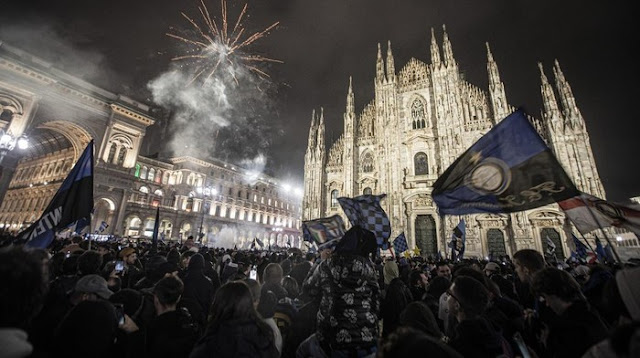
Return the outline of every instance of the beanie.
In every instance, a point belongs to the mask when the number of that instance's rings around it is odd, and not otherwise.
[[[204,269],[205,265],[204,264],[204,259],[202,255],[198,253],[198,254],[193,255],[189,260],[188,269]]]

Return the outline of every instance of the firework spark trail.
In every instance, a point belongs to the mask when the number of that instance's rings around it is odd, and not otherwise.
[[[200,1],[201,6],[197,6],[205,26],[201,25],[185,13],[180,13],[190,23],[196,33],[193,38],[179,35],[174,33],[165,34],[190,46],[186,53],[172,58],[172,61],[180,61],[191,60],[195,66],[194,75],[187,85],[192,83],[203,75],[205,83],[223,66],[229,65],[227,73],[237,84],[239,83],[236,73],[242,68],[255,73],[264,78],[271,78],[266,72],[258,67],[259,63],[283,63],[283,61],[255,54],[248,53],[248,46],[267,36],[269,32],[278,26],[279,22],[274,23],[265,29],[243,38],[245,31],[243,20],[247,12],[248,3],[244,5],[229,34],[228,8],[226,0],[221,0],[221,27],[211,15],[203,0]]]

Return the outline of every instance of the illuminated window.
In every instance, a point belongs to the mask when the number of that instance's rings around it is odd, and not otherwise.
[[[331,191],[331,207],[337,207],[338,205],[338,197],[339,193],[338,190],[335,189]]]

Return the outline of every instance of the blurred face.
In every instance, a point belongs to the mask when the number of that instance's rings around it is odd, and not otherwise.
[[[132,253],[125,258],[125,262],[129,265],[134,265],[137,259],[137,253]]]
[[[455,287],[455,283],[450,286],[450,288],[446,291],[447,295],[447,304],[449,312],[449,314],[456,316],[458,312],[460,307],[460,306],[459,302],[458,302],[454,292]]]
[[[97,251],[99,254],[103,256],[104,255],[108,253],[110,251],[107,248],[100,246]]]
[[[447,279],[451,280],[451,270],[449,266],[447,265],[441,265],[443,266],[439,266],[437,270],[437,275],[439,276],[449,278]]]
[[[515,271],[519,278],[521,282],[527,282],[528,280],[528,272],[529,272],[527,268],[521,265],[517,259],[513,260]]]

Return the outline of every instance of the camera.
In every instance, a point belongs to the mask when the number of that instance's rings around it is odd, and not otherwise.
[[[255,264],[251,269],[250,271],[249,278],[255,280],[257,280],[257,270]]]
[[[114,304],[116,312],[117,322],[118,320],[118,325],[123,325],[125,322],[125,317],[124,308],[123,304],[115,303],[117,304]]]

